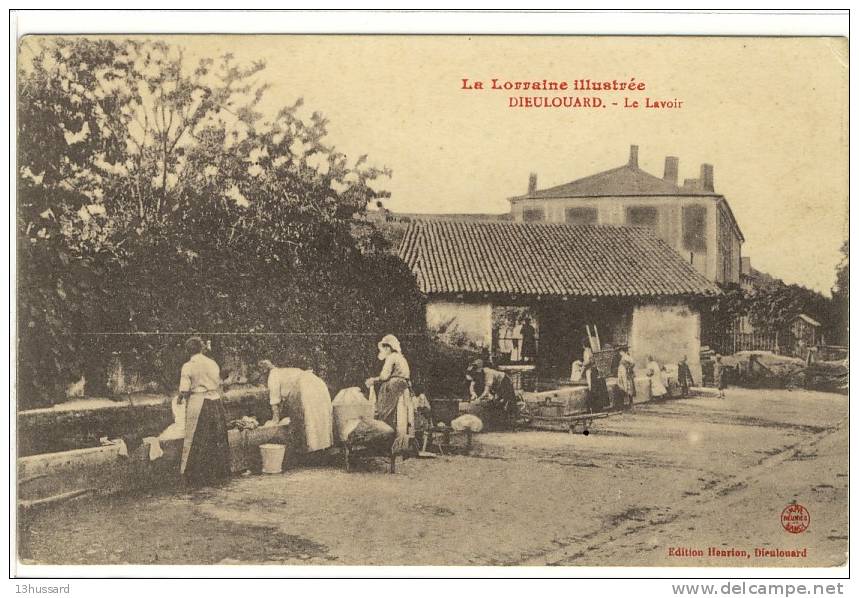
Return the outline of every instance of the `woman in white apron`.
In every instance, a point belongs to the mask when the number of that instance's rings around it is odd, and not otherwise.
[[[186,340],[185,347],[191,357],[182,367],[179,387],[180,401],[185,403],[185,435],[180,470],[185,480],[192,485],[201,485],[217,482],[227,478],[230,473],[230,455],[226,423],[226,411],[222,401],[220,370],[216,362],[203,354],[204,343],[198,336]]]

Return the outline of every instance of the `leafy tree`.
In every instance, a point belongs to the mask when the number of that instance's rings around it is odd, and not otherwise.
[[[739,318],[747,313],[748,307],[748,301],[746,293],[739,285],[732,285],[721,286],[722,294],[706,304],[707,308],[703,313],[702,324],[702,335],[704,339],[708,339],[712,342],[731,329]]]
[[[822,331],[826,338],[832,338],[839,325],[839,321],[833,315],[833,300],[813,290],[794,284],[788,285],[780,282],[760,288],[744,289],[736,285],[722,285],[722,295],[710,303],[703,322],[704,339],[712,339],[713,343],[735,327],[739,318],[746,316],[756,331],[779,336],[779,341],[782,346],[788,346],[793,342],[789,336],[789,325],[795,316],[804,313],[819,321],[822,325]]]
[[[836,283],[832,290],[832,319],[834,326],[832,337],[835,342],[846,345],[849,341],[849,240],[845,240],[841,247],[842,258],[836,269]]]
[[[175,346],[183,339],[165,333],[195,331],[225,333],[215,337],[215,350],[245,357],[310,355],[318,369],[339,369],[334,378],[356,377],[342,366],[363,367],[378,334],[388,331],[420,334],[422,301],[409,271],[394,257],[381,233],[360,217],[368,203],[388,196],[374,184],[389,171],[367,165],[365,155],[352,161],[325,142],[327,121],[318,112],[303,120],[300,100],[265,119],[258,107],[267,90],[263,64],[239,65],[230,54],[189,66],[181,48],[159,42],[59,38],[42,42],[20,69],[18,185],[19,394],[22,404],[58,399],[64,385],[84,372],[94,392],[112,353],[117,352],[137,370],[175,385]],[[130,335],[159,330],[165,335]]]

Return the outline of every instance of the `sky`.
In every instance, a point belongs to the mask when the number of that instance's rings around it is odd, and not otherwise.
[[[526,192],[529,172],[537,172],[539,188],[557,185],[626,163],[631,143],[640,146],[639,164],[644,170],[661,177],[666,154],[680,157],[680,180],[698,177],[701,162],[714,164],[715,191],[726,196],[746,239],[743,250],[757,270],[828,293],[832,285],[841,243],[848,235],[848,57],[845,38],[783,38],[443,36],[173,36],[170,40],[185,47],[190,59],[232,52],[239,61],[265,60],[267,67],[259,76],[272,85],[261,108],[270,113],[303,97],[306,111],[321,111],[329,120],[329,141],[352,158],[368,153],[370,164],[389,167],[394,175],[384,186],[393,194],[386,207],[402,212],[506,212],[509,197]],[[462,80],[632,80],[645,86],[645,91],[597,93],[579,92],[515,92],[462,89]],[[508,108],[509,95],[597,95],[607,103],[635,99],[683,100],[681,109],[628,109],[612,106],[600,109]]]

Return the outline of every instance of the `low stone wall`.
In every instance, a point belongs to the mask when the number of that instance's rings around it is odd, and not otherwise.
[[[177,486],[180,482],[179,467],[184,439],[160,440],[163,455],[154,461],[149,459],[149,445],[145,443],[123,456],[119,444],[22,457],[17,460],[18,485],[18,501],[23,508],[48,502],[57,497],[74,496],[85,494],[108,494],[135,489]],[[259,445],[267,443],[290,444],[290,425],[263,427],[247,431],[230,430],[228,434],[231,460],[230,469],[234,474],[247,470],[260,471]],[[285,465],[291,466],[297,455],[286,454]]]
[[[18,412],[17,419],[18,456],[24,456],[73,450],[100,446],[99,439],[103,437],[115,438],[125,435],[156,436],[173,421],[171,406],[172,395],[135,394],[117,400],[94,398],[76,399],[48,408],[36,409]],[[259,386],[244,386],[225,391],[225,403],[230,419],[249,415],[256,416],[261,424],[270,417],[266,388]]]

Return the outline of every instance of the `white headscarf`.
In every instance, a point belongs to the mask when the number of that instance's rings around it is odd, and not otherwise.
[[[402,353],[400,343],[396,337],[392,333],[384,336],[378,344],[380,351],[383,345],[389,345],[394,352]]]

